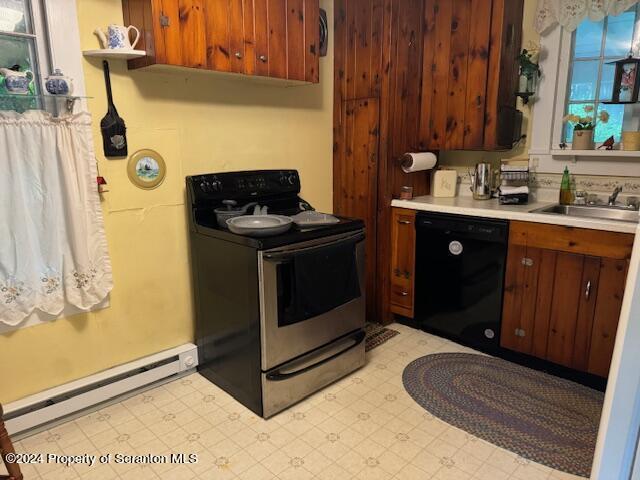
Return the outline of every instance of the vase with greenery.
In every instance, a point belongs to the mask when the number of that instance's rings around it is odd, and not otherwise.
[[[590,150],[594,149],[594,132],[596,119],[594,116],[594,107],[590,105],[583,106],[584,116],[572,113],[564,117],[564,121],[573,125],[573,134],[572,149],[577,150]],[[609,122],[610,114],[605,110],[601,110],[597,117],[598,121],[605,123]]]

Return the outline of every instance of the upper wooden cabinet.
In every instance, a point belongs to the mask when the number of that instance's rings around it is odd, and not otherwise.
[[[147,57],[129,61],[129,68],[140,68],[155,65],[169,65],[317,83],[319,82],[319,0],[123,0],[124,18],[125,23],[137,26],[141,31],[141,40],[137,48],[147,50]]]
[[[537,357],[578,370],[606,377],[609,370],[623,297],[628,263],[635,235],[518,222],[511,222],[509,248],[505,281],[501,344],[505,348]]]
[[[518,82],[517,56],[521,46],[523,11],[523,0],[425,0],[424,11],[422,87],[419,148],[426,150],[503,150],[512,148],[516,123],[516,93]]]

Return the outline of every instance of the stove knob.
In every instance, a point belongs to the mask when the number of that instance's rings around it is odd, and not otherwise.
[[[288,180],[289,185],[295,185],[296,181],[296,176],[292,174],[291,176],[290,174],[287,180]]]
[[[199,184],[200,188],[203,192],[207,192],[208,190],[209,185],[205,182],[207,181],[204,181]]]
[[[221,182],[219,181],[213,181],[210,186],[211,186],[211,190],[214,192],[219,192],[221,188]]]

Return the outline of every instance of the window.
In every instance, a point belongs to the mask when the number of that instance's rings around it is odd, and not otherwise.
[[[49,62],[49,47],[46,33],[44,4],[39,0],[0,0],[0,67],[18,69],[22,71],[32,71],[34,78],[27,98],[8,97],[4,84],[4,78],[0,78],[0,109],[12,109],[21,111],[30,108],[37,108],[40,102],[32,96],[41,93],[42,78],[48,75],[50,69]]]
[[[593,116],[596,120],[594,138],[596,142],[603,142],[612,136],[619,142],[624,123],[634,114],[634,108],[630,106],[608,104],[602,103],[612,99],[615,66],[607,63],[626,57],[633,48],[635,54],[640,30],[638,26],[638,12],[640,7],[636,5],[620,15],[606,17],[598,22],[584,20],[573,35],[572,43],[566,113],[585,116],[585,106],[589,111],[588,116]],[[571,144],[573,136],[573,127],[567,123],[564,128],[564,141]],[[607,123],[598,121],[598,117],[602,111],[606,111],[610,117]]]

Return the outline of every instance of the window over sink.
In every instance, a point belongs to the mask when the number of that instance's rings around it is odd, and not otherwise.
[[[640,56],[640,5],[636,4],[619,15],[609,15],[597,21],[588,18],[579,23],[576,30],[572,31],[557,24],[544,31],[540,38],[540,64],[541,74],[538,90],[531,104],[533,118],[529,152],[532,168],[539,173],[562,173],[567,164],[572,163],[572,174],[640,177],[640,152],[621,150],[622,131],[640,131],[640,103],[626,104],[611,104],[614,86],[615,66],[608,63],[626,58],[632,50],[634,57]],[[568,114],[593,117],[595,123],[594,140],[597,148],[613,135],[615,142],[614,151],[572,149],[574,127],[564,121]],[[607,122],[601,121],[601,114],[606,110]]]
[[[608,16],[599,21],[584,20],[573,34],[572,38],[570,71],[568,76],[569,80],[566,96],[566,113],[585,117],[585,107],[588,116],[595,118],[594,141],[601,144],[613,135],[616,142],[620,141],[624,123],[634,116],[634,106],[603,103],[612,100],[615,66],[609,63],[627,57],[632,50],[636,56],[638,52],[640,31],[638,27],[638,14],[640,6],[636,5],[618,16]],[[564,143],[571,143],[573,138],[573,126],[569,123],[564,125],[563,138]],[[603,111],[609,116],[607,122],[598,121]]]

